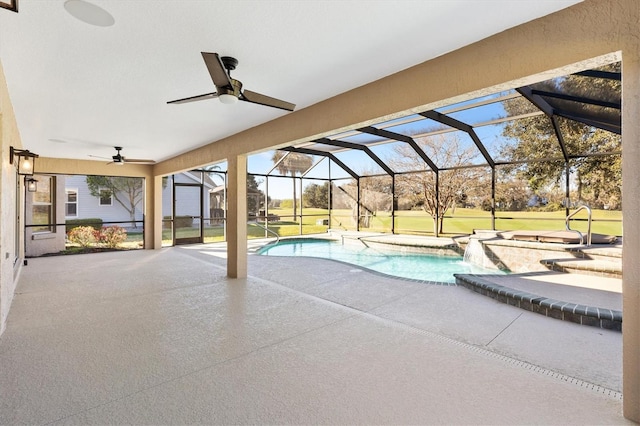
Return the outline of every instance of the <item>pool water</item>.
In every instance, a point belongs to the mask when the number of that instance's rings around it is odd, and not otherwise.
[[[462,256],[440,256],[428,254],[410,253],[403,253],[395,251],[383,252],[379,250],[357,245],[344,245],[340,242],[328,240],[308,239],[302,240],[281,241],[277,244],[263,247],[257,254],[269,256],[297,256],[316,257],[341,261],[386,274],[404,278],[451,283],[455,282],[454,273],[487,274],[499,274],[504,272],[494,270],[490,270],[464,262]]]

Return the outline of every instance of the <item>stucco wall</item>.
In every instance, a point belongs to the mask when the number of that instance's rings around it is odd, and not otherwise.
[[[21,253],[16,252],[15,245],[16,232],[18,232],[15,226],[16,216],[16,170],[9,162],[9,155],[10,147],[21,148],[21,143],[16,121],[9,97],[3,69],[0,61],[0,159],[1,163],[0,178],[0,334],[5,330],[6,321],[14,294],[21,265]]]

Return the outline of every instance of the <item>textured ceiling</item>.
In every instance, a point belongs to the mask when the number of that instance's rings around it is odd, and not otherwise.
[[[231,74],[244,83],[244,88],[295,103],[300,109],[487,37],[499,32],[579,2],[575,0],[510,0],[326,1],[148,0],[92,1],[115,17],[115,26],[97,27],[81,22],[66,12],[63,0],[19,0],[20,13],[0,9],[0,56],[24,147],[47,157],[89,159],[89,155],[111,157],[115,145],[122,146],[127,157],[163,160],[276,118],[289,112],[243,102],[229,106],[214,99],[179,105],[167,105],[166,101],[216,91],[199,52],[204,51],[237,57],[240,66]]]

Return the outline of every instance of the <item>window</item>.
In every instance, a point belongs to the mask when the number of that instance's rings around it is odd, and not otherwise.
[[[54,232],[55,228],[53,225],[55,221],[53,200],[55,199],[55,178],[50,176],[39,176],[38,182],[37,191],[33,193],[32,212],[32,232]]]
[[[77,206],[77,201],[78,193],[77,189],[66,189],[65,216],[68,217],[77,217],[78,213]]]
[[[99,205],[102,206],[111,206],[112,204],[112,192],[108,189],[100,189],[99,194]]]

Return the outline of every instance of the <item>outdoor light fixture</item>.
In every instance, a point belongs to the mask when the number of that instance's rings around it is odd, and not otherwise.
[[[14,164],[14,159],[17,155],[18,159],[17,166],[17,171],[19,175],[32,176],[34,173],[35,160],[38,156],[38,155],[27,150],[21,150],[10,147],[10,164]]]
[[[37,180],[33,178],[27,178],[26,177],[25,182],[28,192],[37,192]]]

